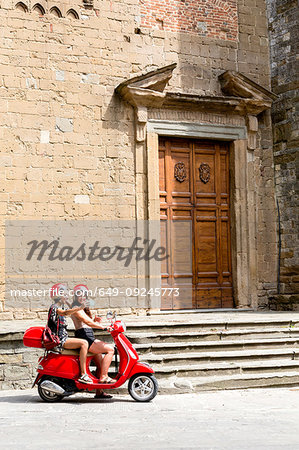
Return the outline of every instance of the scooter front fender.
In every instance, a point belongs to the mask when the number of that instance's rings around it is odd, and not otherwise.
[[[129,378],[138,373],[154,373],[154,370],[146,363],[145,363],[138,361],[133,367],[130,373],[128,378]]]
[[[35,386],[42,376],[42,374],[38,373],[32,385],[32,388]]]

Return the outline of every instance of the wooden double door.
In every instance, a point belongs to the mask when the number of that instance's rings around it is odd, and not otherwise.
[[[229,178],[229,150],[227,144],[211,141],[206,142],[193,140],[161,138],[159,144],[160,204],[161,242],[167,249],[168,258],[162,262],[162,309],[216,308],[233,307],[233,298],[231,264]]]

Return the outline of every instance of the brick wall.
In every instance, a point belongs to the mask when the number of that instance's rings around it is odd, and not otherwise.
[[[180,0],[140,0],[141,10],[141,25],[148,27],[152,27],[169,31],[175,31],[193,33],[206,37],[230,40],[236,40],[238,31],[237,4],[237,0],[194,0],[190,1]]]

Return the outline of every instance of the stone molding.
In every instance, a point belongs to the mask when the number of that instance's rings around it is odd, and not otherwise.
[[[148,108],[148,120],[158,120],[163,121],[163,120],[180,122],[197,123],[204,123],[224,125],[243,126],[247,123],[244,117],[238,115],[230,114],[210,113],[206,111],[200,111],[176,109]]]
[[[198,123],[167,121],[154,120],[150,119],[147,123],[147,131],[156,133],[162,136],[172,136],[196,138],[203,138],[214,139],[224,141],[230,141],[242,139],[246,139],[247,137],[246,126],[238,126]]]

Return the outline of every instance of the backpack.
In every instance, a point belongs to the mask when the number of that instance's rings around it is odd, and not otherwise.
[[[43,347],[47,350],[52,350],[52,349],[60,344],[60,339],[58,335],[60,320],[59,322],[59,317],[58,315],[57,322],[57,327],[56,334],[52,332],[52,331],[49,326],[49,321],[53,306],[49,311],[47,324],[43,331],[42,336],[42,341]]]

